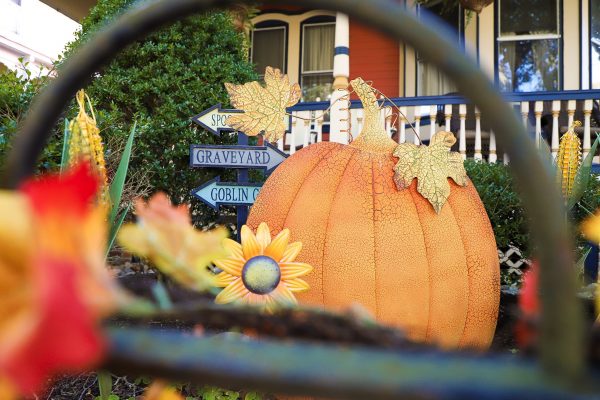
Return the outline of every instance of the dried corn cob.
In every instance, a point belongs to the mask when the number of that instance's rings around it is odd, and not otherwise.
[[[574,131],[575,127],[581,126],[581,121],[574,121],[566,133],[562,136],[556,161],[557,165],[557,180],[562,189],[563,197],[568,198],[572,193],[573,187],[575,182],[575,178],[581,164],[581,143],[579,138]]]
[[[72,120],[69,127],[71,132],[69,147],[69,164],[71,165],[81,160],[88,161],[99,175],[103,186],[101,201],[108,202],[108,195],[107,191],[108,187],[104,154],[104,150],[99,130],[96,124],[96,118],[89,98],[85,93],[83,89],[77,92],[76,99],[79,106],[79,112],[76,118]],[[90,117],[86,112],[85,106],[86,98],[92,116]]]

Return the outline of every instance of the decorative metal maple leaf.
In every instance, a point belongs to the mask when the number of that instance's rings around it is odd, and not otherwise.
[[[295,105],[301,97],[301,89],[297,83],[291,85],[288,76],[281,73],[279,69],[267,67],[264,78],[265,83],[264,87],[256,81],[251,82],[240,85],[225,83],[231,102],[237,108],[245,112],[228,117],[225,123],[234,129],[241,131],[250,136],[255,136],[263,132],[266,141],[275,142],[284,136],[285,129],[286,108]]]
[[[466,186],[468,181],[461,154],[449,150],[456,141],[452,132],[440,131],[432,137],[429,146],[406,143],[399,144],[392,154],[399,159],[394,169],[394,180],[399,190],[405,189],[411,185],[413,179],[417,177],[417,191],[431,203],[436,213],[440,212],[450,193],[448,178],[452,178],[458,185]]]

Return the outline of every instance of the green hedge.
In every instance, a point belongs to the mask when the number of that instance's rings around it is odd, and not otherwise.
[[[489,163],[467,160],[464,164],[468,174],[479,194],[490,219],[495,235],[498,248],[504,249],[511,245],[519,248],[525,256],[529,256],[532,252],[529,241],[528,222],[520,200],[520,196],[517,190],[512,176],[507,166],[500,163]],[[572,222],[573,233],[580,248],[585,242],[578,233],[577,228],[579,224],[588,214],[585,209],[593,211],[600,207],[600,183],[598,175],[593,175],[585,192],[580,205],[575,206],[571,213],[570,218]]]
[[[123,51],[93,80],[86,90],[93,102],[105,143],[118,144],[124,141],[133,122],[137,120],[137,131],[130,168],[130,176],[147,176],[152,191],[166,191],[176,203],[189,202],[196,224],[205,225],[215,221],[217,217],[213,211],[190,196],[189,191],[220,173],[224,179],[234,179],[234,172],[209,169],[189,169],[189,145],[200,143],[226,144],[235,141],[233,137],[218,138],[195,126],[189,118],[217,103],[229,104],[224,82],[240,83],[256,79],[253,67],[247,60],[247,36],[234,27],[232,14],[225,12],[215,12],[188,18],[162,29]],[[68,46],[64,56],[66,58],[96,31],[128,8],[133,0],[100,0],[82,22],[82,28],[75,41]]]

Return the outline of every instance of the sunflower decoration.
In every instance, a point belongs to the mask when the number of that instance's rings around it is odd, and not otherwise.
[[[223,246],[229,254],[227,258],[215,260],[214,264],[223,271],[216,276],[216,286],[225,288],[217,295],[215,301],[220,304],[225,304],[239,301],[244,304],[262,306],[268,311],[272,311],[278,306],[288,306],[298,304],[294,293],[308,290],[309,286],[301,277],[312,271],[312,267],[308,264],[294,261],[302,248],[302,242],[289,243],[290,232],[287,228],[272,238],[268,225],[264,222],[259,225],[255,235],[249,227],[244,225],[241,230],[241,244],[229,239],[223,239]]]

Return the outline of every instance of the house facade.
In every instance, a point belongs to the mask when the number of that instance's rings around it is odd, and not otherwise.
[[[387,110],[390,131],[400,140],[418,140],[410,132],[424,130],[422,137],[446,126],[459,135],[460,151],[476,157],[496,159],[494,134],[486,129],[484,116],[463,100],[452,99],[457,93],[453,83],[409,46],[396,42],[340,13],[286,7],[262,8],[253,21],[251,58],[260,74],[267,64],[280,68],[303,87],[303,104],[295,108],[300,112],[317,111],[338,98],[352,78],[360,76],[373,82],[373,86],[395,101],[398,109]],[[480,67],[513,102],[535,137],[545,138],[555,151],[561,134],[574,118],[588,121],[590,127],[598,123],[596,89],[600,89],[600,0],[496,0],[477,14],[458,7],[447,7],[442,4],[427,8],[410,0],[396,0],[419,16],[428,12],[436,15],[446,27],[447,33]],[[297,134],[287,138],[296,147],[307,142],[322,140],[348,141],[357,131],[361,119],[359,109],[349,118],[337,115],[333,105],[330,122],[324,119],[307,127],[296,126]],[[339,119],[350,119],[352,127],[341,126],[341,132],[349,131],[350,135],[335,136],[340,130]],[[581,132],[585,150],[589,149],[590,137],[585,137],[585,126]],[[432,99],[430,104],[422,104],[424,96]]]
[[[455,38],[456,44],[473,57],[480,66],[503,92],[522,92],[600,89],[600,0],[497,0],[478,14],[458,7],[446,8],[442,3],[430,8],[397,0],[419,15],[426,10],[438,16]],[[256,63],[258,71],[263,71],[266,65],[276,66],[287,73],[292,81],[300,83],[303,88],[306,102],[324,98],[333,83],[333,66],[335,55],[348,51],[350,77],[368,76],[378,88],[391,97],[434,96],[456,92],[452,84],[433,67],[421,59],[414,49],[396,42],[340,14],[324,11],[281,7],[264,9],[253,20],[255,27],[252,33],[252,61]],[[344,47],[336,45],[336,41],[348,44]]]
[[[34,77],[41,73],[47,73],[52,67],[53,62],[63,50],[65,45],[74,38],[74,32],[79,28],[79,24],[64,15],[38,0],[0,0],[0,64],[10,69],[25,73],[23,63]],[[49,27],[44,33],[43,27]]]

